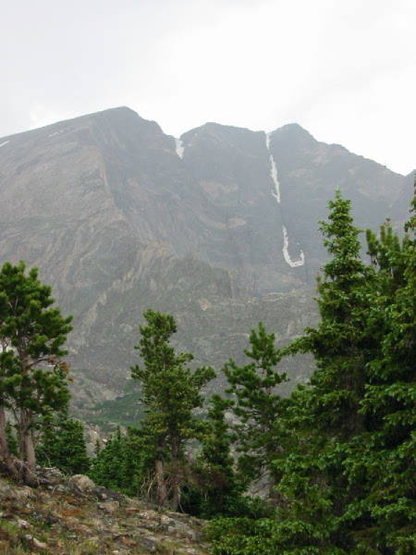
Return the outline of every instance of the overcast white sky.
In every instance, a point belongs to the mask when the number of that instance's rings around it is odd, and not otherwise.
[[[339,143],[356,153],[372,158],[398,172],[407,174],[416,167],[416,155],[413,136],[416,129],[416,0],[25,0],[0,0],[0,76],[0,136],[111,107],[127,105],[145,118],[158,121],[165,132],[176,136],[208,121],[270,131],[290,122],[298,122],[320,140]]]

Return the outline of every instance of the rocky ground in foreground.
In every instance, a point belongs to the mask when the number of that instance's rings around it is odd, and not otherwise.
[[[137,499],[132,499],[94,484],[88,477],[79,475],[66,479],[57,470],[43,470],[45,484],[37,488],[20,486],[0,477],[0,553],[13,555],[22,553],[65,554],[71,555],[92,554],[153,553],[179,555],[196,555],[208,553],[208,547],[202,540],[203,522],[187,515],[166,511],[160,511]]]

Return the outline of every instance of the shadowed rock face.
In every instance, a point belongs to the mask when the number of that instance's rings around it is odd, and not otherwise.
[[[75,316],[75,329],[71,336],[72,365],[79,370],[77,386],[79,404],[86,404],[89,395],[109,397],[121,390],[128,375],[127,367],[135,362],[133,346],[137,341],[137,325],[145,308],[150,307],[174,313],[179,322],[178,344],[195,352],[200,361],[220,364],[230,356],[239,356],[252,326],[260,319],[277,331],[279,341],[286,342],[316,318],[309,290],[313,288],[316,273],[324,258],[317,221],[326,217],[327,204],[338,186],[353,200],[358,227],[377,227],[388,215],[396,222],[404,221],[411,192],[410,180],[338,146],[320,143],[298,125],[289,125],[268,134],[210,123],[181,135],[181,142],[164,134],[155,122],[146,121],[128,108],[117,108],[0,139],[0,260],[24,261],[40,267],[43,281],[51,284],[61,308]],[[308,373],[304,364],[289,371],[299,377]]]

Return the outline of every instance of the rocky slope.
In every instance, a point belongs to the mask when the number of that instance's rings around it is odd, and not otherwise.
[[[42,469],[43,480],[48,484],[35,489],[25,486],[18,486],[0,477],[0,552],[5,554],[38,553],[63,555],[112,554],[130,553],[134,554],[157,553],[168,555],[196,555],[208,553],[208,547],[203,541],[203,522],[184,514],[158,510],[141,502],[95,485],[88,477],[79,475],[66,479],[55,469]]]
[[[260,319],[277,332],[277,340],[284,344],[317,318],[312,299],[316,273],[325,257],[318,231],[318,220],[325,217],[327,203],[338,186],[353,200],[358,225],[376,227],[388,216],[398,223],[404,220],[411,192],[411,180],[337,146],[320,143],[298,125],[288,125],[269,134],[210,123],[186,133],[179,140],[164,134],[156,123],[144,120],[127,108],[118,108],[58,123],[44,128],[0,139],[0,260],[24,261],[40,267],[42,279],[53,286],[55,295],[64,312],[73,314],[75,327],[70,339],[71,360],[76,376],[76,406],[81,409],[111,402],[130,388],[128,367],[136,361],[133,347],[137,341],[137,326],[147,306],[173,313],[179,322],[178,347],[193,351],[201,362],[219,365],[230,356],[240,357],[250,330]],[[312,367],[309,363],[288,361],[287,371],[296,379],[304,379]]]

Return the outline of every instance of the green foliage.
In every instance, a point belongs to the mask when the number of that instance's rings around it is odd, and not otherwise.
[[[116,433],[106,442],[104,447],[100,448],[92,462],[88,475],[98,484],[114,490],[121,490],[126,482],[126,478],[124,471],[125,456],[124,447],[120,430],[118,429]]]
[[[70,323],[71,317],[63,318],[58,308],[49,308],[54,302],[50,295],[51,287],[39,283],[37,268],[32,268],[26,276],[25,266],[22,261],[17,267],[5,262],[0,272],[0,341],[2,349],[0,356],[0,370],[1,374],[0,391],[4,404],[9,407],[27,408],[37,414],[45,414],[50,410],[56,410],[69,400],[66,385],[66,367],[58,361],[66,352],[62,347],[71,328]],[[48,365],[41,368],[41,364]]]
[[[169,344],[170,338],[176,331],[176,324],[172,316],[149,310],[144,313],[147,324],[140,327],[141,338],[136,348],[139,352],[144,362],[143,366],[135,365],[132,369],[132,377],[142,383],[142,394],[145,407],[145,415],[142,428],[153,438],[158,450],[157,455],[164,459],[176,458],[182,455],[185,441],[198,436],[201,427],[200,422],[193,414],[193,410],[202,406],[201,388],[216,375],[211,368],[202,367],[193,371],[186,365],[193,359],[193,355],[189,353],[176,353],[174,348]]]
[[[240,454],[239,461],[239,466],[246,476],[253,479],[263,467],[270,469],[270,464],[274,457],[281,447],[280,443],[282,438],[281,418],[284,413],[286,402],[275,392],[275,388],[286,380],[286,376],[275,369],[282,356],[275,346],[275,335],[267,333],[262,323],[257,328],[251,331],[249,341],[250,347],[244,351],[250,362],[240,367],[232,360],[226,363],[223,369],[229,384],[227,393],[231,394],[234,401],[232,409],[237,420],[233,427],[237,450]]]
[[[194,410],[202,407],[203,400],[200,389],[215,375],[213,369],[204,367],[191,370],[188,365],[194,357],[189,353],[177,353],[170,343],[171,336],[176,332],[176,324],[172,316],[149,310],[144,315],[146,323],[139,328],[141,336],[137,347],[142,359],[142,364],[131,367],[132,377],[140,383],[142,394],[141,402],[144,409],[144,416],[138,429],[131,428],[123,435],[119,429],[110,439],[103,448],[98,450],[89,474],[98,483],[131,495],[141,495],[159,503],[177,509],[181,499],[183,485],[188,481],[191,467],[185,456],[185,449],[189,442],[202,437],[205,428],[200,418],[195,417]]]
[[[330,208],[329,221],[321,224],[325,245],[332,257],[323,268],[323,275],[318,281],[318,303],[321,319],[317,327],[305,329],[305,336],[290,346],[292,353],[297,351],[313,353],[317,368],[310,381],[312,387],[308,396],[308,416],[312,418],[314,427],[318,426],[322,433],[342,438],[347,438],[356,433],[362,427],[362,419],[359,414],[359,404],[364,392],[367,362],[371,359],[375,344],[367,329],[367,315],[372,303],[371,289],[375,273],[361,261],[360,253],[359,230],[354,227],[350,213],[350,202],[343,199],[338,190],[335,200],[329,203]]]
[[[135,496],[142,493],[141,488],[149,471],[149,467],[152,461],[147,460],[147,453],[145,447],[145,441],[140,431],[134,428],[129,428],[124,435],[119,428],[105,444],[103,448],[97,450],[95,458],[92,460],[90,470],[88,474],[97,484],[102,485],[110,489],[118,490],[127,495]]]
[[[68,474],[83,474],[87,472],[89,468],[90,462],[87,452],[83,426],[81,422],[77,420],[68,418],[66,414],[61,414],[44,419],[40,426],[40,432],[36,448],[37,460],[38,464],[42,466],[55,467]]]
[[[367,232],[370,265],[364,264],[360,257],[359,232],[353,225],[349,203],[338,194],[330,206],[329,221],[322,224],[325,243],[331,256],[318,283],[318,302],[321,320],[317,327],[306,330],[305,334],[281,353],[311,352],[315,357],[317,368],[308,385],[300,387],[292,394],[285,416],[285,424],[290,436],[284,451],[276,451],[274,462],[279,501],[275,518],[263,520],[221,520],[212,524],[210,531],[215,553],[242,554],[270,552],[293,553],[414,553],[416,549],[416,486],[414,475],[414,463],[416,452],[416,239],[416,196],[413,202],[411,217],[405,226],[407,234],[401,239],[394,233],[389,222],[383,225],[379,236]]]
[[[345,216],[345,202],[339,196],[331,207],[330,224],[324,225],[324,233],[332,233],[326,243],[333,258],[324,269],[324,280],[319,284],[321,323],[315,330],[307,330],[305,338],[298,342],[314,353],[318,368],[312,378],[310,387],[296,393],[293,397],[296,415],[292,423],[301,438],[293,456],[280,463],[283,477],[278,487],[288,500],[287,509],[281,511],[280,517],[303,522],[314,522],[317,529],[323,524],[328,534],[328,545],[350,551],[385,553],[409,549],[416,531],[415,492],[413,473],[416,396],[414,366],[416,358],[416,323],[415,240],[409,234],[400,240],[388,222],[382,227],[379,238],[371,232],[367,234],[371,266],[365,266],[359,259],[358,243],[354,236],[357,232]],[[406,229],[414,234],[414,217]]]
[[[5,429],[6,433],[8,447],[11,454],[15,456],[19,455],[18,454],[18,445],[15,428],[8,422]]]
[[[89,422],[98,425],[101,430],[106,433],[114,432],[116,428],[115,422],[124,428],[135,425],[142,419],[144,410],[140,400],[140,390],[137,383],[132,380],[128,380],[125,385],[123,393],[114,399],[103,401],[94,405],[93,415],[89,416]]]
[[[223,399],[219,395],[214,395],[211,400],[204,432],[201,438],[202,447],[199,456],[190,466],[188,479],[182,497],[181,506],[184,511],[203,518],[209,518],[220,515],[232,516],[241,514],[249,511],[249,500],[243,496],[245,485],[235,471],[233,458],[231,454],[232,437],[225,419],[225,411],[231,407],[230,401]]]
[[[416,195],[413,200],[411,216],[405,227],[407,233],[401,241],[393,232],[389,223],[382,227],[379,239],[370,234],[369,251],[378,276],[377,287],[372,309],[369,316],[372,327],[380,330],[378,355],[369,364],[369,377],[360,411],[367,421],[367,431],[356,441],[366,447],[361,449],[359,462],[366,474],[368,492],[361,504],[371,517],[372,526],[364,530],[367,544],[376,542],[388,549],[403,553],[410,553],[415,550],[416,518],[416,493],[414,473],[416,426],[416,377],[415,373],[416,345]]]
[[[246,365],[239,366],[231,359],[224,367],[230,398],[212,397],[206,421],[196,417],[195,411],[202,408],[201,388],[215,375],[211,368],[190,369],[191,353],[177,353],[170,341],[177,328],[174,317],[148,309],[137,348],[143,362],[131,369],[133,378],[141,384],[145,415],[139,429],[118,430],[101,449],[97,449],[89,474],[96,482],[131,495],[146,495],[162,505],[212,519],[207,534],[217,555],[256,555],[265,553],[328,554],[356,553],[403,554],[416,552],[416,481],[414,469],[416,454],[416,195],[404,237],[400,238],[386,221],[378,235],[367,231],[369,264],[364,263],[360,254],[359,230],[353,225],[349,202],[337,192],[327,221],[320,225],[330,257],[318,282],[319,324],[283,350],[275,349],[275,334],[268,334],[262,324],[251,331]],[[14,267],[6,263],[0,274],[0,407],[14,410],[20,439],[32,433],[40,415],[44,417],[38,449],[39,460],[70,472],[83,472],[89,467],[81,425],[65,417],[51,418],[60,403],[67,403],[66,369],[59,361],[70,321],[51,308],[50,289],[40,284],[34,269],[26,277],[24,264]],[[300,353],[313,353],[317,367],[308,385],[298,387],[289,400],[283,400],[275,391],[287,378],[275,369],[282,356]],[[272,506],[244,496],[248,484],[266,469],[274,485]],[[4,430],[11,447],[14,436],[9,427]],[[234,414],[231,430],[225,415],[229,410]],[[193,461],[187,452],[190,444],[198,454]],[[234,465],[233,446],[238,454],[238,471]]]
[[[323,269],[322,277],[318,282],[318,303],[321,319],[318,327],[305,330],[305,335],[288,348],[286,352],[311,352],[315,358],[317,369],[311,378],[309,386],[300,388],[293,394],[286,424],[292,433],[292,441],[287,453],[276,456],[274,461],[276,472],[281,478],[278,484],[278,491],[284,502],[278,513],[279,520],[289,529],[297,530],[296,541],[293,537],[291,542],[301,549],[344,549],[348,551],[351,547],[347,524],[339,519],[345,508],[356,494],[355,485],[350,487],[344,474],[344,463],[349,454],[349,440],[362,431],[364,425],[359,406],[365,391],[367,365],[375,348],[374,342],[367,332],[366,316],[371,303],[369,292],[373,279],[373,271],[360,260],[359,230],[354,227],[350,213],[350,203],[342,198],[339,191],[330,206],[329,220],[321,225],[325,243],[331,258]],[[307,534],[299,535],[299,530],[307,530]]]
[[[140,428],[144,438],[147,453],[154,461],[154,473],[156,488],[156,500],[162,505],[169,505],[174,508],[179,505],[181,494],[181,485],[184,479],[185,447],[190,440],[200,437],[202,430],[201,422],[194,414],[194,410],[202,407],[203,401],[200,389],[215,376],[213,369],[204,366],[191,371],[188,365],[193,360],[193,355],[189,353],[177,353],[169,343],[172,335],[176,332],[176,323],[171,315],[164,314],[148,309],[144,315],[147,324],[140,326],[141,339],[136,347],[140,354],[144,365],[131,367],[132,377],[141,383],[145,415]]]
[[[66,352],[62,347],[71,328],[70,323],[71,317],[63,318],[58,308],[52,308],[51,288],[41,283],[38,278],[38,272],[35,267],[26,273],[25,263],[21,262],[15,266],[7,262],[0,271],[0,407],[12,409],[16,418],[19,438],[19,456],[30,465],[34,465],[33,434],[37,418],[61,409],[67,404],[69,399],[68,384],[68,368],[60,359]]]
[[[313,523],[288,521],[280,521],[277,516],[273,518],[219,518],[211,522],[207,528],[206,535],[212,546],[212,553],[219,555],[267,555],[280,553],[284,554],[309,555],[325,553],[333,555],[345,554],[348,552],[334,546],[328,546],[320,531]]]

